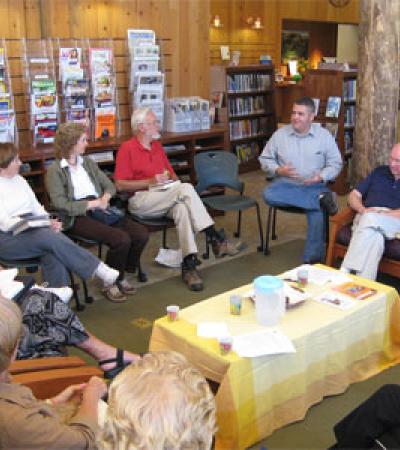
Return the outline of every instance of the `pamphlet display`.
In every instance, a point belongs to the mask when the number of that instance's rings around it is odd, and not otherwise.
[[[115,77],[113,65],[113,53],[112,48],[89,48],[89,64],[91,79],[91,86],[94,129],[94,139],[102,139],[110,137],[115,137],[117,134],[116,120],[117,122],[117,111],[116,90]]]
[[[178,97],[174,98],[166,99],[165,104],[165,130],[173,132],[184,132],[193,131],[210,128],[209,101],[202,99],[199,97]]]
[[[6,53],[5,40],[1,38],[0,43],[0,143],[15,142],[17,134],[16,130],[15,113],[14,109],[11,85],[8,68]]]
[[[30,122],[32,132],[33,145],[53,143],[59,120],[59,103],[57,89],[57,81],[55,73],[53,54],[53,48],[51,40],[28,39],[30,40],[24,40],[24,62],[26,89],[29,100]]]
[[[155,34],[154,30],[134,29],[128,29],[128,45],[130,56],[130,76],[129,89],[131,93],[131,103],[132,109],[139,107],[150,107],[156,116],[162,127],[164,116],[164,97],[165,75],[159,70],[160,48],[156,43]]]

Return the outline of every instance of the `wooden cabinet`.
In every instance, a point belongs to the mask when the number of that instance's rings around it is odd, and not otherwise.
[[[274,65],[253,65],[251,66],[239,66],[233,67],[211,66],[212,80],[223,80],[223,83],[216,81],[215,86],[212,86],[212,90],[218,90],[218,85],[223,86],[226,97],[227,118],[229,133],[229,149],[238,157],[241,172],[252,170],[259,168],[258,157],[266,143],[276,129],[276,120],[274,90]]]
[[[355,127],[356,109],[356,99],[357,71],[353,70],[351,71],[320,69],[308,70],[304,81],[305,95],[319,100],[319,106],[317,115],[314,121],[320,123],[332,132],[335,137],[344,162],[344,166],[342,171],[337,178],[333,186],[333,190],[339,194],[346,194],[349,190],[348,176],[347,176],[349,164],[351,160],[353,145],[353,135]],[[340,97],[340,106],[338,117],[326,117],[327,104],[330,97]]]
[[[177,174],[182,180],[195,184],[196,180],[193,162],[195,153],[210,150],[227,150],[228,146],[227,128],[220,126],[214,126],[209,130],[205,130],[183,133],[172,133],[168,132],[162,133],[161,141],[172,164]],[[46,169],[55,158],[54,148],[50,146],[39,146],[35,148],[20,149],[20,158],[23,163],[21,173],[28,181],[41,203],[48,207],[48,197],[45,188],[44,178]],[[86,154],[92,157],[106,173],[112,174],[115,166],[115,155],[121,143],[131,137],[125,136],[123,137],[91,142],[86,150]]]

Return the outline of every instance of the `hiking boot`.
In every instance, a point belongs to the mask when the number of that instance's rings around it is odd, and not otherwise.
[[[330,216],[331,216],[335,215],[338,211],[338,206],[337,197],[336,193],[329,191],[330,192],[326,192],[322,193],[319,200],[321,208],[322,208],[327,211]]]
[[[225,241],[217,242],[213,242],[212,245],[212,250],[216,258],[220,258],[226,256],[226,255],[231,256],[238,254],[240,250],[233,244],[227,240],[223,240]]]
[[[203,282],[196,269],[192,268],[186,268],[182,267],[182,277],[183,281],[187,284],[188,288],[193,291],[199,291],[203,290]]]
[[[137,291],[137,289],[125,278],[122,280],[117,282],[119,289],[122,293],[128,295],[132,295],[136,293]]]
[[[116,303],[121,303],[126,301],[127,299],[123,292],[122,292],[116,284],[114,284],[109,286],[105,286],[102,290],[103,295],[110,301]]]

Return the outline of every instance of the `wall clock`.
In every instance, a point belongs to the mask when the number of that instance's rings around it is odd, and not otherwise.
[[[350,2],[350,0],[329,0],[329,3],[333,6],[338,8],[343,7],[349,4]]]

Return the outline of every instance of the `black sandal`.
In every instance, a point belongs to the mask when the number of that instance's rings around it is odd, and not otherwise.
[[[116,357],[105,360],[102,360],[97,363],[100,367],[105,364],[114,363],[116,363],[115,367],[111,368],[113,369],[104,370],[104,378],[109,380],[114,378],[116,376],[126,367],[132,363],[130,362],[125,362],[123,357],[124,351],[123,349],[118,348],[116,353]]]

